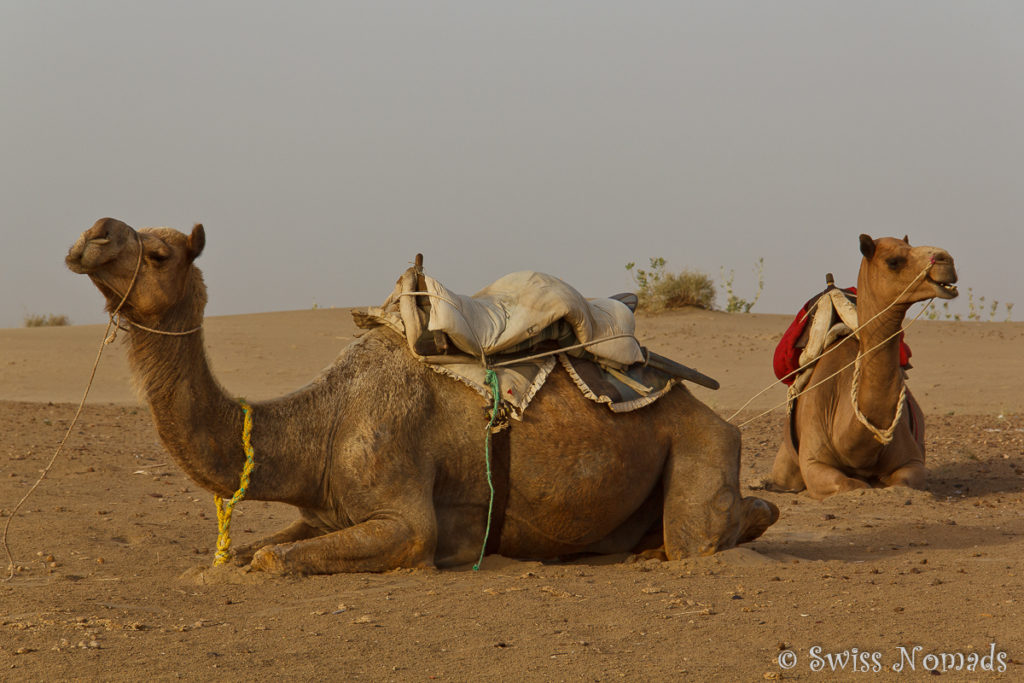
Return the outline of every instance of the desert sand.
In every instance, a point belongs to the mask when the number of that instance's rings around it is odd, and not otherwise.
[[[914,355],[909,383],[927,415],[928,490],[865,489],[817,503],[806,496],[758,491],[781,508],[781,520],[759,540],[712,557],[669,562],[614,556],[545,563],[488,556],[479,572],[470,568],[309,577],[274,577],[229,567],[210,569],[217,525],[212,497],[180,473],[158,442],[148,412],[133,392],[120,341],[107,347],[83,415],[49,475],[10,524],[9,543],[19,570],[0,586],[0,678],[6,680],[251,679],[336,680],[909,680],[930,676],[929,667],[956,680],[1020,680],[1024,676],[1023,559],[1024,555],[1024,324],[921,321],[906,334]],[[4,523],[51,458],[80,400],[105,327],[95,326],[0,330],[0,522]],[[285,393],[311,380],[357,333],[348,310],[330,309],[209,318],[205,333],[213,368],[227,391],[254,400]],[[639,335],[646,346],[719,379],[721,390],[690,389],[727,419],[773,380],[771,354],[790,317],[683,311],[639,318]],[[777,385],[750,403],[732,422],[743,425],[744,492],[768,474],[784,423],[784,388]],[[245,543],[291,521],[294,513],[282,504],[242,501],[234,516],[234,542]]]

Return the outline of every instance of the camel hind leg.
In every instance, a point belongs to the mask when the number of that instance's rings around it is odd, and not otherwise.
[[[806,485],[800,469],[798,455],[790,439],[786,438],[781,443],[774,462],[769,482],[770,490],[796,493],[805,489]]]
[[[665,554],[669,560],[696,555],[707,555],[759,537],[778,517],[778,509],[771,503],[755,497],[742,498],[739,489],[740,449],[741,443],[739,431],[708,408],[691,397],[686,413],[687,417],[685,428],[674,438],[665,471],[663,526]]]

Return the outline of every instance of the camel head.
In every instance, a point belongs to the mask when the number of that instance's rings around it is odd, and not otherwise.
[[[889,237],[874,239],[865,234],[860,234],[860,248],[863,258],[858,279],[858,290],[864,290],[883,303],[895,302],[906,305],[931,298],[952,299],[959,295],[956,287],[957,277],[953,259],[946,250],[929,246],[911,246],[906,235],[902,240]]]
[[[205,291],[199,271],[193,267],[193,262],[203,250],[205,242],[204,227],[198,223],[189,235],[169,228],[145,228],[137,231],[121,221],[104,217],[83,233],[70,249],[64,262],[74,273],[87,274],[106,299],[107,310],[113,313],[127,291],[128,297],[121,310],[132,320],[158,322],[182,303],[188,293],[199,300],[200,312],[205,303]],[[138,266],[138,274],[131,283]]]

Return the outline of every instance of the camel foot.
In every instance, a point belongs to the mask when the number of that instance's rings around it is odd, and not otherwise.
[[[651,560],[667,561],[668,558],[663,544],[661,547],[643,550],[632,555],[629,559],[630,562],[639,562]]]
[[[780,512],[777,506],[770,502],[756,497],[744,497],[741,502],[743,519],[737,543],[744,543],[755,539],[762,535],[767,529],[778,520]]]
[[[808,487],[807,491],[809,496],[816,500],[823,500],[831,496],[858,490],[872,488],[869,483],[860,479],[843,477],[836,481],[830,482],[831,486],[813,487]]]
[[[230,561],[237,566],[244,566],[250,564],[256,552],[264,546],[259,544],[250,544],[231,551]]]
[[[766,479],[764,482],[764,490],[779,493],[800,493],[806,488],[801,477],[801,479],[798,485],[789,485],[770,479]]]
[[[249,565],[252,570],[282,574],[287,572],[287,566],[284,558],[285,550],[284,546],[267,546],[256,551]]]
[[[899,468],[887,476],[881,478],[881,482],[886,486],[902,486],[915,489],[924,489],[927,478],[927,469],[923,466],[918,464],[914,464]]]

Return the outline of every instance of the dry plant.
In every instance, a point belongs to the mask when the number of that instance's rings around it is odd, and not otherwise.
[[[70,319],[65,315],[61,315],[51,314],[47,315],[39,314],[27,314],[24,318],[24,326],[29,327],[70,326]]]
[[[651,312],[693,306],[713,311],[716,292],[714,284],[709,276],[701,272],[687,269],[676,273],[666,272],[666,262],[663,257],[649,258],[649,269],[637,268],[634,261],[625,265],[637,286],[638,309]]]
[[[967,299],[968,311],[965,320],[983,322],[994,322],[999,312],[999,300],[993,300],[987,304],[985,295],[975,298],[972,288],[967,288]],[[960,321],[964,319],[961,314],[950,311],[949,302],[943,302],[941,311],[933,306],[925,316],[930,320],[945,320]],[[1004,322],[1011,322],[1014,303],[1010,302],[1004,302],[1005,316]]]
[[[723,265],[721,268],[721,278],[727,295],[726,312],[731,313],[749,313],[759,299],[764,290],[764,258],[760,257],[754,267],[754,271],[757,277],[757,290],[753,299],[749,301],[736,296],[733,287],[735,273],[735,269],[730,269],[727,276]]]

